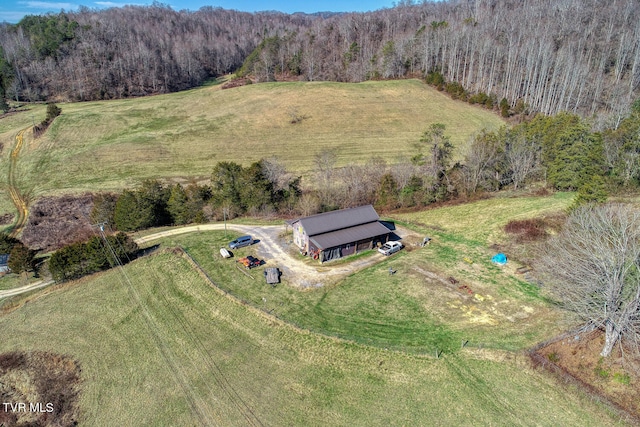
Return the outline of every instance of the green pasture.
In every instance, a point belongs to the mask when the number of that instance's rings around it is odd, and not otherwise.
[[[469,203],[424,210],[417,212],[396,215],[397,219],[436,235],[442,233],[444,238],[454,238],[473,246],[499,244],[505,240],[504,226],[511,220],[520,220],[562,213],[570,206],[576,193],[559,192],[548,196],[515,196],[511,193],[499,193],[494,197]]]
[[[529,368],[523,355],[469,349],[436,357],[419,356],[341,341],[293,328],[219,293],[207,284],[183,258],[170,252],[160,252],[126,266],[43,292],[15,311],[0,316],[0,352],[37,350],[65,354],[79,361],[81,368],[80,425],[92,426],[117,425],[347,425],[492,425],[589,426],[619,424],[619,420],[584,394]],[[366,300],[362,294],[353,299]]]
[[[21,186],[37,195],[110,189],[115,190],[136,185],[145,177],[187,181],[207,178],[218,161],[234,161],[245,165],[264,157],[277,156],[292,170],[305,175],[312,169],[314,155],[326,150],[336,150],[339,166],[352,162],[362,163],[373,156],[379,156],[392,163],[415,152],[413,146],[431,123],[440,122],[445,124],[454,144],[459,145],[484,128],[495,129],[503,124],[502,119],[490,111],[453,100],[417,80],[353,83],[266,83],[225,90],[212,86],[166,95],[124,100],[61,104],[62,112],[43,137],[31,142],[20,159]],[[8,141],[22,128],[31,124],[31,113],[20,113],[5,123],[0,119],[0,137]],[[299,123],[291,124],[292,116],[303,117]],[[44,109],[39,106],[35,115],[44,116]],[[35,117],[37,122],[45,117]]]

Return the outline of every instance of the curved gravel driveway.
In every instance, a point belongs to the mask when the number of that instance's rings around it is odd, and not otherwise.
[[[336,282],[341,278],[379,262],[384,258],[382,254],[377,253],[365,258],[332,266],[305,262],[298,258],[295,247],[287,242],[281,235],[284,230],[282,226],[226,224],[227,229],[234,230],[250,235],[259,241],[255,246],[258,255],[265,260],[267,266],[277,267],[282,271],[284,280],[288,283],[302,288],[319,287]],[[166,237],[195,232],[224,230],[225,224],[215,223],[182,227],[155,233],[135,239],[137,244],[142,245]],[[0,291],[0,299],[21,294],[56,283],[51,280],[37,282],[18,288]]]
[[[381,254],[373,254],[369,257],[348,263],[333,266],[309,264],[299,259],[292,244],[288,244],[284,238],[280,236],[284,230],[282,226],[247,225],[233,224],[227,224],[227,229],[235,230],[248,235],[259,241],[255,246],[258,255],[266,260],[266,266],[278,267],[283,273],[283,279],[293,285],[305,288],[322,286],[381,261],[383,257]],[[136,239],[139,245],[153,241],[164,237],[193,232],[223,230],[225,225],[216,223],[185,227],[156,233]]]

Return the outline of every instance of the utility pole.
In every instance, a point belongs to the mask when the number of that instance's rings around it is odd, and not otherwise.
[[[229,209],[225,206],[223,206],[223,216],[224,224],[225,240],[227,237],[227,230],[226,221],[227,209]]]

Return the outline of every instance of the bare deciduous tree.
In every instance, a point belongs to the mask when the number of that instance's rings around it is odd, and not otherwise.
[[[315,214],[319,212],[321,203],[317,196],[311,193],[304,193],[299,199],[297,205],[297,209],[300,214],[304,217],[309,216]]]
[[[514,185],[516,191],[528,178],[536,173],[540,167],[539,156],[539,148],[533,142],[529,141],[522,135],[517,135],[512,138],[509,136],[505,152],[505,156],[506,166],[511,175],[511,180]]]
[[[274,156],[260,160],[261,170],[267,180],[268,179],[272,184],[275,190],[281,190],[287,188],[293,176],[292,174],[287,171],[285,166],[280,159]]]
[[[599,328],[605,331],[605,343],[601,352],[602,357],[609,356],[615,344],[623,340],[635,346],[636,352],[640,347],[640,211],[631,205],[619,204],[610,204],[602,206],[588,206],[575,210],[569,218],[562,232],[547,242],[540,258],[540,266],[544,277],[551,285],[552,292],[566,308],[588,327]]]
[[[498,136],[494,133],[485,131],[471,140],[466,150],[464,157],[464,164],[463,173],[465,189],[468,195],[477,191],[481,187],[491,191],[495,185],[497,168],[497,164],[501,161],[502,155],[502,150]]]

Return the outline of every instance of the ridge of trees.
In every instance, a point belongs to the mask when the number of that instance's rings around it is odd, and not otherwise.
[[[400,1],[395,7],[372,12],[322,15],[285,14],[270,12],[252,14],[207,7],[194,12],[174,10],[161,4],[107,9],[99,11],[83,8],[76,12],[25,18],[16,25],[0,24],[0,89],[13,100],[85,100],[117,98],[175,91],[197,86],[210,78],[238,70],[260,82],[284,77],[305,80],[355,81],[426,76],[437,70],[441,85],[449,85],[448,91],[461,93],[474,102],[499,108],[502,114],[524,108],[550,115],[566,110],[586,117],[598,113],[610,118],[616,126],[637,97],[640,71],[640,4],[633,0],[580,0],[559,2],[551,0],[477,2],[470,0],[451,0],[439,2]]]

